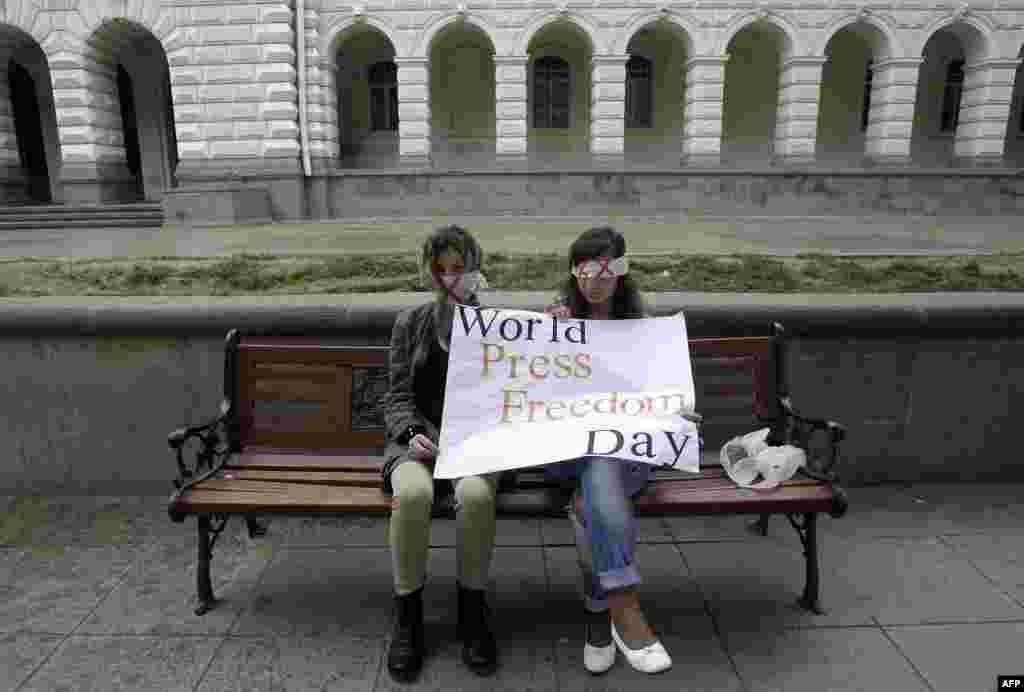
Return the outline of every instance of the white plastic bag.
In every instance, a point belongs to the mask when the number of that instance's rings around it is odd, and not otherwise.
[[[723,468],[731,479],[742,487],[749,487],[756,490],[771,490],[792,477],[806,462],[806,453],[801,449],[792,445],[770,446],[765,442],[770,428],[764,428],[744,435],[732,438],[720,450],[720,461]],[[762,479],[756,482],[759,475]]]

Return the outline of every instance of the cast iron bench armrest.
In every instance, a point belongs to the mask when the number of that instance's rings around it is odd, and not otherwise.
[[[838,463],[840,450],[838,445],[846,438],[846,428],[837,422],[821,418],[816,418],[804,416],[796,412],[789,397],[779,397],[783,417],[787,419],[786,428],[786,442],[794,444],[808,451],[809,441],[807,432],[817,430],[823,430],[828,434],[829,442],[829,458],[823,467],[813,468],[809,465],[805,466],[801,471],[804,475],[815,479],[832,483],[838,479],[832,468]]]
[[[175,453],[180,478],[173,481],[176,489],[169,500],[168,511],[171,519],[176,522],[184,521],[185,516],[175,511],[176,500],[187,490],[196,484],[210,477],[220,469],[224,462],[230,455],[228,449],[219,447],[222,438],[215,429],[219,426],[223,427],[232,414],[232,402],[224,398],[221,403],[220,414],[213,420],[203,425],[183,427],[175,430],[168,435],[168,444]],[[202,448],[195,451],[195,458],[190,466],[183,457],[183,446],[189,438],[198,438],[202,444]],[[220,457],[215,464],[214,457]],[[203,466],[207,470],[201,473]]]

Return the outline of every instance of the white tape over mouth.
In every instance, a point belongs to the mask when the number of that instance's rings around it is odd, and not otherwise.
[[[749,487],[756,490],[772,490],[794,476],[799,468],[806,465],[806,453],[801,449],[792,445],[770,446],[765,442],[770,428],[765,428],[731,439],[720,450],[720,462],[727,475],[741,487]],[[763,480],[757,481],[759,475]]]

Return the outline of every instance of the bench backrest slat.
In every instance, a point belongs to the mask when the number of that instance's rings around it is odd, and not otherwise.
[[[258,447],[287,451],[305,449],[334,450],[338,453],[382,453],[385,443],[382,398],[388,390],[388,346],[348,346],[336,340],[306,336],[241,336],[237,341],[237,351],[229,347],[228,359],[236,353],[237,360],[226,363],[225,395],[236,403],[235,449]],[[778,417],[776,348],[773,337],[692,338],[689,344],[696,388],[697,409],[704,417],[703,434],[706,448],[713,449],[733,435],[752,430],[756,424]]]

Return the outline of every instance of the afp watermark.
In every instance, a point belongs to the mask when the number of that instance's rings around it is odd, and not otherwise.
[[[1005,676],[998,676],[997,692],[1013,691],[1024,692],[1024,675],[1007,675]]]

